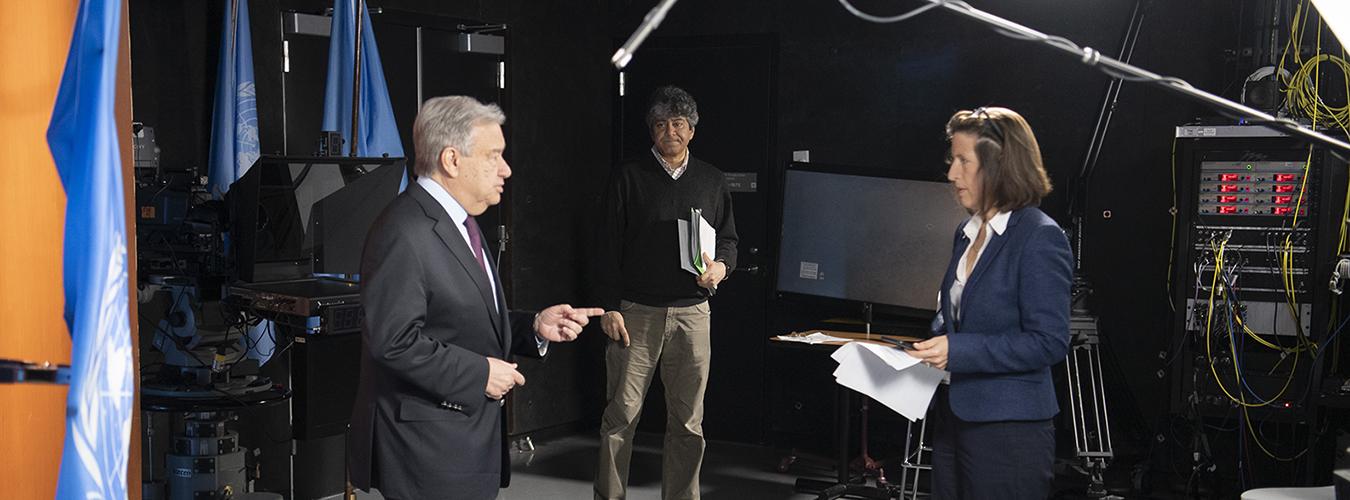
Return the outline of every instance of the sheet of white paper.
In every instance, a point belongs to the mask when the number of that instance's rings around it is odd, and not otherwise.
[[[684,220],[677,220],[679,238],[681,267],[686,270],[696,275],[700,274],[693,265],[694,256],[690,254],[690,246],[689,242],[690,236],[689,222]],[[699,220],[699,242],[703,253],[716,257],[716,230],[700,215]]]
[[[713,227],[709,224],[707,220],[700,215],[698,222],[699,228],[699,235],[701,247],[701,251],[714,259],[716,258],[716,247],[717,237],[716,232]]]
[[[679,236],[680,260],[681,268],[695,274],[699,274],[693,265],[691,256],[689,254],[689,225],[687,221],[679,220],[677,223]]]
[[[831,341],[848,342],[850,339],[832,336],[821,332],[814,332],[807,335],[800,335],[796,336],[786,335],[782,335],[775,337],[779,340],[812,344],[818,344]]]
[[[878,357],[883,361],[896,370],[903,370],[920,363],[920,360],[910,355],[904,351],[890,346],[871,343],[866,343],[858,342],[859,348],[865,349]]]
[[[1326,22],[1343,46],[1350,42],[1350,3],[1345,0],[1313,0],[1314,5],[1321,16]]]
[[[866,395],[883,404],[912,421],[924,418],[937,387],[947,373],[920,363],[914,358],[896,349],[869,343],[853,342],[840,347],[832,356],[840,365],[834,373],[837,383]]]

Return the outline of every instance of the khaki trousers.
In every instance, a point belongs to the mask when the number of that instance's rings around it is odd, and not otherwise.
[[[708,302],[686,307],[654,307],[623,301],[620,308],[630,339],[630,346],[626,348],[619,342],[610,342],[606,350],[607,384],[607,406],[602,417],[599,465],[595,485],[595,498],[600,499],[625,499],[633,439],[645,397],[653,376],[659,365],[668,414],[663,453],[662,499],[700,499],[699,478],[705,446],[702,429],[703,403],[710,366],[710,310]]]

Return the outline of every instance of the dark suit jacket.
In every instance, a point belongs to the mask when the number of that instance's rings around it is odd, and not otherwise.
[[[494,498],[510,477],[505,462],[504,430],[501,405],[484,395],[489,370],[486,356],[509,360],[511,352],[538,357],[530,315],[508,313],[500,285],[494,289],[446,210],[422,187],[413,183],[385,209],[373,224],[363,252],[361,298],[365,313],[360,383],[352,415],[348,451],[352,484],[365,490],[376,486],[388,497],[402,500],[457,498],[469,499]],[[494,311],[493,294],[502,306]],[[512,332],[513,322],[523,331]]]
[[[947,370],[951,373],[950,402],[952,413],[963,420],[974,422],[1051,419],[1059,410],[1049,368],[1064,359],[1068,350],[1072,260],[1067,238],[1055,222],[1037,208],[1025,208],[1014,211],[1002,236],[990,233],[986,248],[965,284],[961,301],[961,322],[954,321],[949,294],[961,256],[971,242],[962,231],[963,224],[957,227],[951,263],[942,284],[940,320],[949,345]]]

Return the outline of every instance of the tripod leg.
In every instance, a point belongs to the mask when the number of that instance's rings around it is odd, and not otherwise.
[[[911,500],[916,499],[918,494],[919,476],[925,466],[923,459],[923,452],[926,445],[926,426],[928,419],[924,418],[920,426],[920,435],[918,445],[915,450],[915,454],[916,458],[912,483],[905,486],[909,493]]]
[[[901,469],[902,475],[899,483],[902,489],[902,495],[904,490],[907,486],[912,462],[914,455],[911,451],[913,438],[913,422],[909,421],[907,424],[906,437],[904,451],[904,459],[901,465]]]

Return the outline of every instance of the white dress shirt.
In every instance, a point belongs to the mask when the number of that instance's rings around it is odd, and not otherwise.
[[[688,150],[680,165],[670,165],[665,159],[654,144],[650,150],[659,163],[673,179],[678,180],[681,175],[686,171],[691,154]]]
[[[474,251],[465,222],[469,216],[467,212],[442,186],[429,177],[420,177],[416,182],[421,186],[442,206],[453,221],[465,243],[472,253]],[[496,291],[495,273],[488,269],[483,269],[489,280],[489,287],[493,292],[494,308],[499,310],[500,306]],[[483,248],[484,254],[488,251]],[[485,265],[488,260],[484,259]]]
[[[464,224],[470,214],[439,184],[429,177],[424,176],[417,179],[417,184],[423,187],[443,208],[454,222],[459,233],[464,239],[466,246],[473,250],[467,227]],[[496,292],[496,273],[489,269],[484,269],[488,279],[494,302],[494,310],[500,310],[499,299]],[[535,338],[537,346],[541,355],[545,355],[548,349],[549,341],[541,337],[536,333]],[[482,249],[486,253],[487,249]],[[484,262],[488,262],[485,257]]]
[[[974,251],[973,263],[969,269],[973,270],[977,265],[989,241],[996,235],[1002,235],[1007,227],[1011,212],[999,212],[986,223],[977,215],[970,218],[963,228],[964,235],[970,242],[958,261],[954,280],[949,291],[949,295],[954,319],[960,320],[960,307],[963,291],[969,275],[966,261]],[[987,226],[985,238],[977,249],[974,244],[982,224]]]

